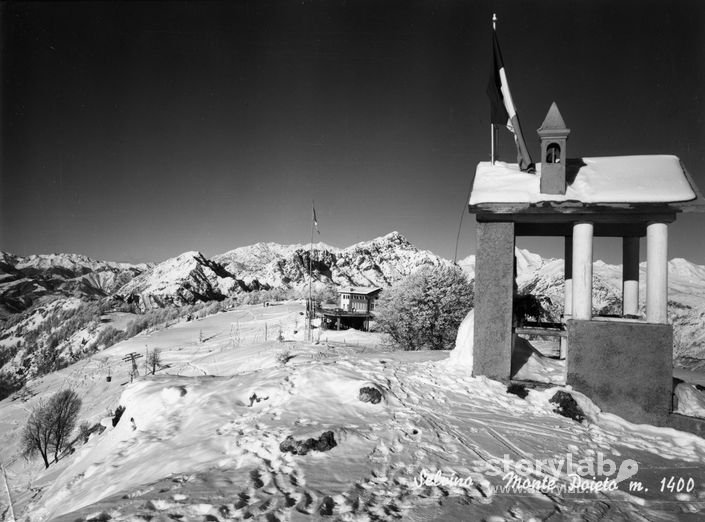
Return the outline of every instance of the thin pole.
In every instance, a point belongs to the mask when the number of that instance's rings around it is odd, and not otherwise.
[[[493,123],[490,124],[491,132],[491,164],[494,165],[496,157],[496,131],[495,127]],[[493,13],[492,18],[492,27],[493,31],[496,31],[496,26],[497,18],[496,13]]]
[[[495,134],[496,136],[494,124],[490,123],[491,135],[491,164],[494,165],[495,163]]]
[[[311,231],[309,251],[309,275],[309,289],[308,308],[307,331],[306,339],[310,342],[312,339],[312,273],[312,246],[314,234],[315,220],[314,222],[313,214],[315,207],[315,203],[312,199],[312,210]]]
[[[11,520],[13,522],[17,521],[16,520],[13,505],[12,498],[10,492],[9,486],[4,466],[0,465],[0,469],[2,470],[5,486],[7,497],[8,497]]]
[[[454,253],[453,262],[454,265],[457,264],[458,250],[463,220],[464,214],[468,211],[467,206],[469,202],[472,189],[472,179],[468,187],[468,191],[466,197],[463,202],[463,205],[460,216],[458,229],[456,237],[455,249]]]

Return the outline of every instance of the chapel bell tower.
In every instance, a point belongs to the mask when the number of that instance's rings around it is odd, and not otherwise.
[[[541,165],[540,194],[566,194],[566,144],[570,131],[566,126],[555,102],[553,102],[542,125],[537,131],[541,141]]]

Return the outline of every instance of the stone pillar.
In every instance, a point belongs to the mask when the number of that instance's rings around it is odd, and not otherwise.
[[[564,236],[564,304],[563,323],[572,318],[572,301],[573,297],[572,286],[573,282],[572,277],[573,262],[572,241],[572,236]],[[567,336],[561,336],[559,343],[559,357],[562,361],[566,359],[568,350],[568,341]]]
[[[573,282],[572,278],[573,262],[572,237],[566,236],[564,240],[564,317],[567,321],[572,315],[572,301],[573,297],[572,290]]]
[[[573,225],[573,253],[572,273],[573,279],[572,292],[573,296],[572,303],[572,318],[582,320],[590,320],[592,311],[592,259],[593,223],[581,222]]]
[[[512,331],[515,243],[514,222],[477,222],[477,245],[475,275],[475,308],[473,358],[473,376],[483,375],[493,379],[507,381],[510,377],[513,340]]]
[[[639,237],[623,237],[622,243],[623,281],[622,296],[623,306],[622,315],[638,315],[639,305]]]
[[[647,225],[647,259],[646,304],[646,320],[650,323],[668,324],[668,319],[667,307],[668,297],[667,230],[667,224],[658,222]]]

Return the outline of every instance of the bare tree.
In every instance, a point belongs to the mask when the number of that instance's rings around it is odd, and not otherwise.
[[[22,434],[23,455],[30,457],[38,452],[44,461],[45,467],[49,468],[49,457],[53,452],[54,462],[58,462],[59,456],[72,432],[81,406],[81,400],[73,390],[63,390],[53,395],[47,402],[40,402],[32,411]]]
[[[154,348],[151,352],[147,349],[147,354],[145,362],[146,368],[150,371],[153,376],[156,372],[161,366],[162,361],[161,358],[161,352],[159,348]]]
[[[58,463],[58,458],[73,430],[81,407],[82,402],[74,390],[62,390],[50,398],[48,405],[49,405],[50,419],[53,426],[51,444],[54,449],[54,461]]]
[[[45,468],[49,468],[48,454],[51,435],[51,428],[46,417],[46,404],[40,402],[31,413],[26,425],[22,433],[22,440],[23,456],[30,457],[39,452],[44,462]]]

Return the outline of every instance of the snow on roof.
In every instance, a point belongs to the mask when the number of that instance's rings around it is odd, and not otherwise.
[[[521,172],[516,164],[482,162],[478,164],[469,205],[489,203],[536,203],[544,201],[560,201],[575,200],[589,204],[612,203],[670,203],[694,200],[696,195],[687,178],[679,159],[672,155],[641,155],[588,158],[581,158],[582,163],[573,181],[567,185],[566,194],[541,194],[539,190],[541,170],[541,163],[536,164],[536,174]]]
[[[374,293],[382,289],[378,287],[341,287],[338,291],[339,294],[345,293],[367,295]]]

